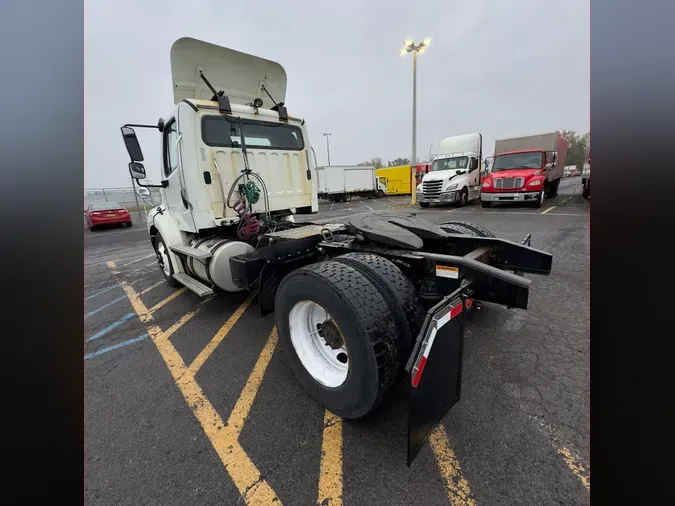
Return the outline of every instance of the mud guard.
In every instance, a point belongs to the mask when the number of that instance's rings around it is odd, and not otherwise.
[[[465,297],[461,288],[430,309],[428,313],[407,367],[410,373],[407,466],[409,467],[428,439],[431,433],[450,409],[460,400],[462,369],[463,343],[463,311],[471,307],[472,299]]]

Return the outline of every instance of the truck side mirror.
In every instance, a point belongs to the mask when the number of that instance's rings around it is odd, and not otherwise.
[[[132,162],[140,162],[144,161],[143,154],[139,143],[137,137],[133,128],[127,127],[122,127],[121,129],[126,148]]]
[[[129,162],[129,169],[131,177],[135,179],[144,179],[146,176],[146,172],[143,164],[136,162]]]

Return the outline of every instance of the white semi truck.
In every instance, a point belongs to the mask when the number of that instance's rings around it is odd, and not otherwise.
[[[317,167],[318,193],[319,198],[327,199],[336,202],[342,201],[347,202],[354,196],[373,198],[380,198],[387,194],[387,186],[377,178],[375,166],[332,166]]]
[[[482,161],[482,136],[479,132],[445,138],[440,143],[440,154],[433,159],[430,171],[424,175],[422,181],[417,187],[417,193],[416,197],[421,207],[427,207],[432,203],[453,203],[463,207],[471,201],[480,198],[480,169]]]
[[[174,106],[157,124],[126,124],[120,129],[130,158],[129,172],[141,187],[138,194],[148,196],[147,187],[160,187],[163,201],[148,214],[148,232],[162,275],[171,286],[182,284],[200,296],[246,290],[256,293],[262,316],[273,311],[284,358],[305,389],[328,410],[344,418],[360,418],[375,409],[401,374],[409,374],[408,466],[447,411],[460,400],[464,316],[480,300],[527,309],[530,280],[516,273],[550,274],[552,255],[529,247],[529,236],[520,244],[498,238],[479,225],[468,222],[448,222],[439,226],[414,216],[377,212],[355,214],[343,223],[295,223],[294,215],[317,213],[317,171],[310,154],[309,137],[305,120],[289,115],[285,106],[286,73],[279,63],[185,37],[173,43],[171,54]],[[156,130],[162,151],[161,185],[145,185],[144,156],[135,132],[138,127]]]

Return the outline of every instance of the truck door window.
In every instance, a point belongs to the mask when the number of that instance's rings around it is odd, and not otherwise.
[[[178,137],[177,134],[175,118],[166,123],[163,133],[164,139],[164,173],[165,177],[169,177],[177,167],[177,149],[176,142]]]

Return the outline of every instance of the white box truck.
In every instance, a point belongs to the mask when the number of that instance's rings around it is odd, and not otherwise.
[[[463,206],[478,198],[480,194],[480,168],[482,160],[482,136],[479,132],[445,138],[440,143],[441,154],[433,159],[430,170],[423,177],[422,182],[417,186],[416,193],[417,201],[421,207],[427,207],[432,203],[453,203]]]
[[[480,197],[482,207],[489,207],[495,202],[528,202],[537,207],[542,207],[545,197],[555,197],[564,171],[568,142],[560,131],[550,133],[498,140],[495,143],[494,157],[490,174],[482,181]]]
[[[366,197],[370,198],[375,197],[383,197],[387,192],[386,185],[381,182],[376,176],[376,170],[374,166],[326,166],[317,168],[318,190],[319,198],[325,199],[335,202],[343,201],[347,202],[351,200],[353,196]]]

